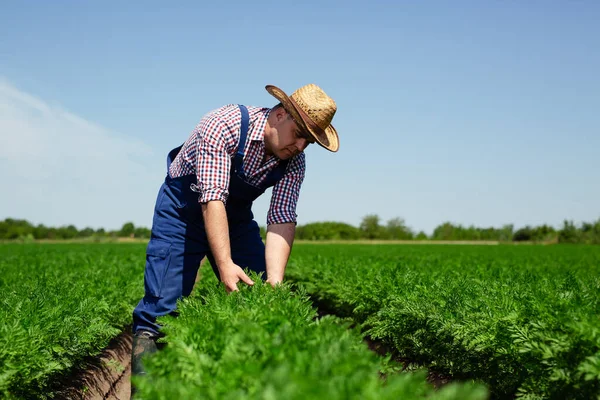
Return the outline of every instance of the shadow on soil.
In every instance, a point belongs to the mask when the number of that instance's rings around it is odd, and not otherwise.
[[[116,385],[129,374],[132,341],[131,326],[126,326],[121,334],[111,340],[108,346],[97,356],[85,358],[76,371],[57,380],[54,389],[56,399],[92,399],[115,398]]]

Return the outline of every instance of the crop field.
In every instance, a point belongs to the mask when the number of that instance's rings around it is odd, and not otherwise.
[[[80,367],[87,356],[99,354],[102,349],[130,323],[132,308],[143,294],[143,274],[144,246],[114,245],[36,244],[26,245],[11,244],[0,246],[0,398],[38,398],[53,397],[60,388],[60,378],[70,375],[74,368]]]
[[[460,379],[475,379],[486,384],[494,398],[559,399],[598,399],[600,395],[600,247],[564,246],[383,246],[304,246],[295,253],[288,277],[303,287],[316,303],[338,315],[351,317],[371,338],[382,342],[399,357]]]
[[[600,389],[600,246],[424,246],[396,245],[302,244],[295,246],[283,286],[274,289],[259,282],[252,288],[241,285],[238,293],[227,296],[208,267],[204,269],[192,296],[180,303],[178,317],[164,316],[167,347],[146,360],[148,376],[135,379],[142,399],[191,398],[228,399],[484,399],[488,398],[559,399],[599,399]],[[0,398],[59,398],[74,371],[86,369],[89,358],[98,354],[130,324],[132,309],[143,294],[144,244],[5,244],[0,247]],[[437,388],[426,380],[428,370],[451,381]]]

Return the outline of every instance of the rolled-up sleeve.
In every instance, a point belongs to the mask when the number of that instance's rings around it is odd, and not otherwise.
[[[216,116],[211,116],[202,121],[199,126],[201,139],[198,144],[197,171],[197,179],[201,194],[199,198],[199,203],[206,203],[214,200],[227,201],[229,185],[231,160],[226,148],[226,128],[222,121]]]
[[[302,152],[301,154],[293,158],[288,165],[285,175],[273,188],[270,206],[267,216],[267,224],[297,223],[297,214],[296,210],[300,192],[301,186],[304,180],[305,174],[305,156]]]

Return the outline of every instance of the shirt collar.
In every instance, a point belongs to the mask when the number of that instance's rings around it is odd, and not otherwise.
[[[264,129],[266,125],[267,120],[271,110],[270,108],[257,108],[250,112],[250,124],[249,139],[252,141],[257,141],[264,142]]]

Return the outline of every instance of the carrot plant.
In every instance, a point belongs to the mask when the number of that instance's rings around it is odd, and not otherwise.
[[[340,315],[353,318],[367,335],[384,343],[400,357],[460,379],[475,379],[488,383],[493,396],[499,398],[519,397],[525,399],[592,399],[600,395],[600,247],[570,246],[500,246],[488,247],[466,246],[348,246],[302,245],[295,248],[287,276],[306,291],[316,302]]]
[[[76,369],[85,368],[85,357],[96,355],[130,323],[132,309],[143,293],[144,245],[77,245],[73,244],[41,245],[11,245],[0,245],[0,339],[0,398],[53,398],[58,388],[56,382]]]
[[[252,287],[240,286],[241,291],[227,296],[211,277],[204,278],[194,295],[179,303],[179,317],[162,317],[167,344],[164,349],[146,359],[147,376],[135,378],[141,399],[192,398],[215,399],[374,399],[485,399],[488,393],[483,386],[472,384],[453,384],[437,392],[425,380],[425,372],[392,374],[384,381],[379,374],[384,362],[368,349],[359,332],[350,328],[349,323],[332,316],[317,319],[315,310],[304,293],[292,293],[287,285],[274,289],[253,275],[256,284]]]

